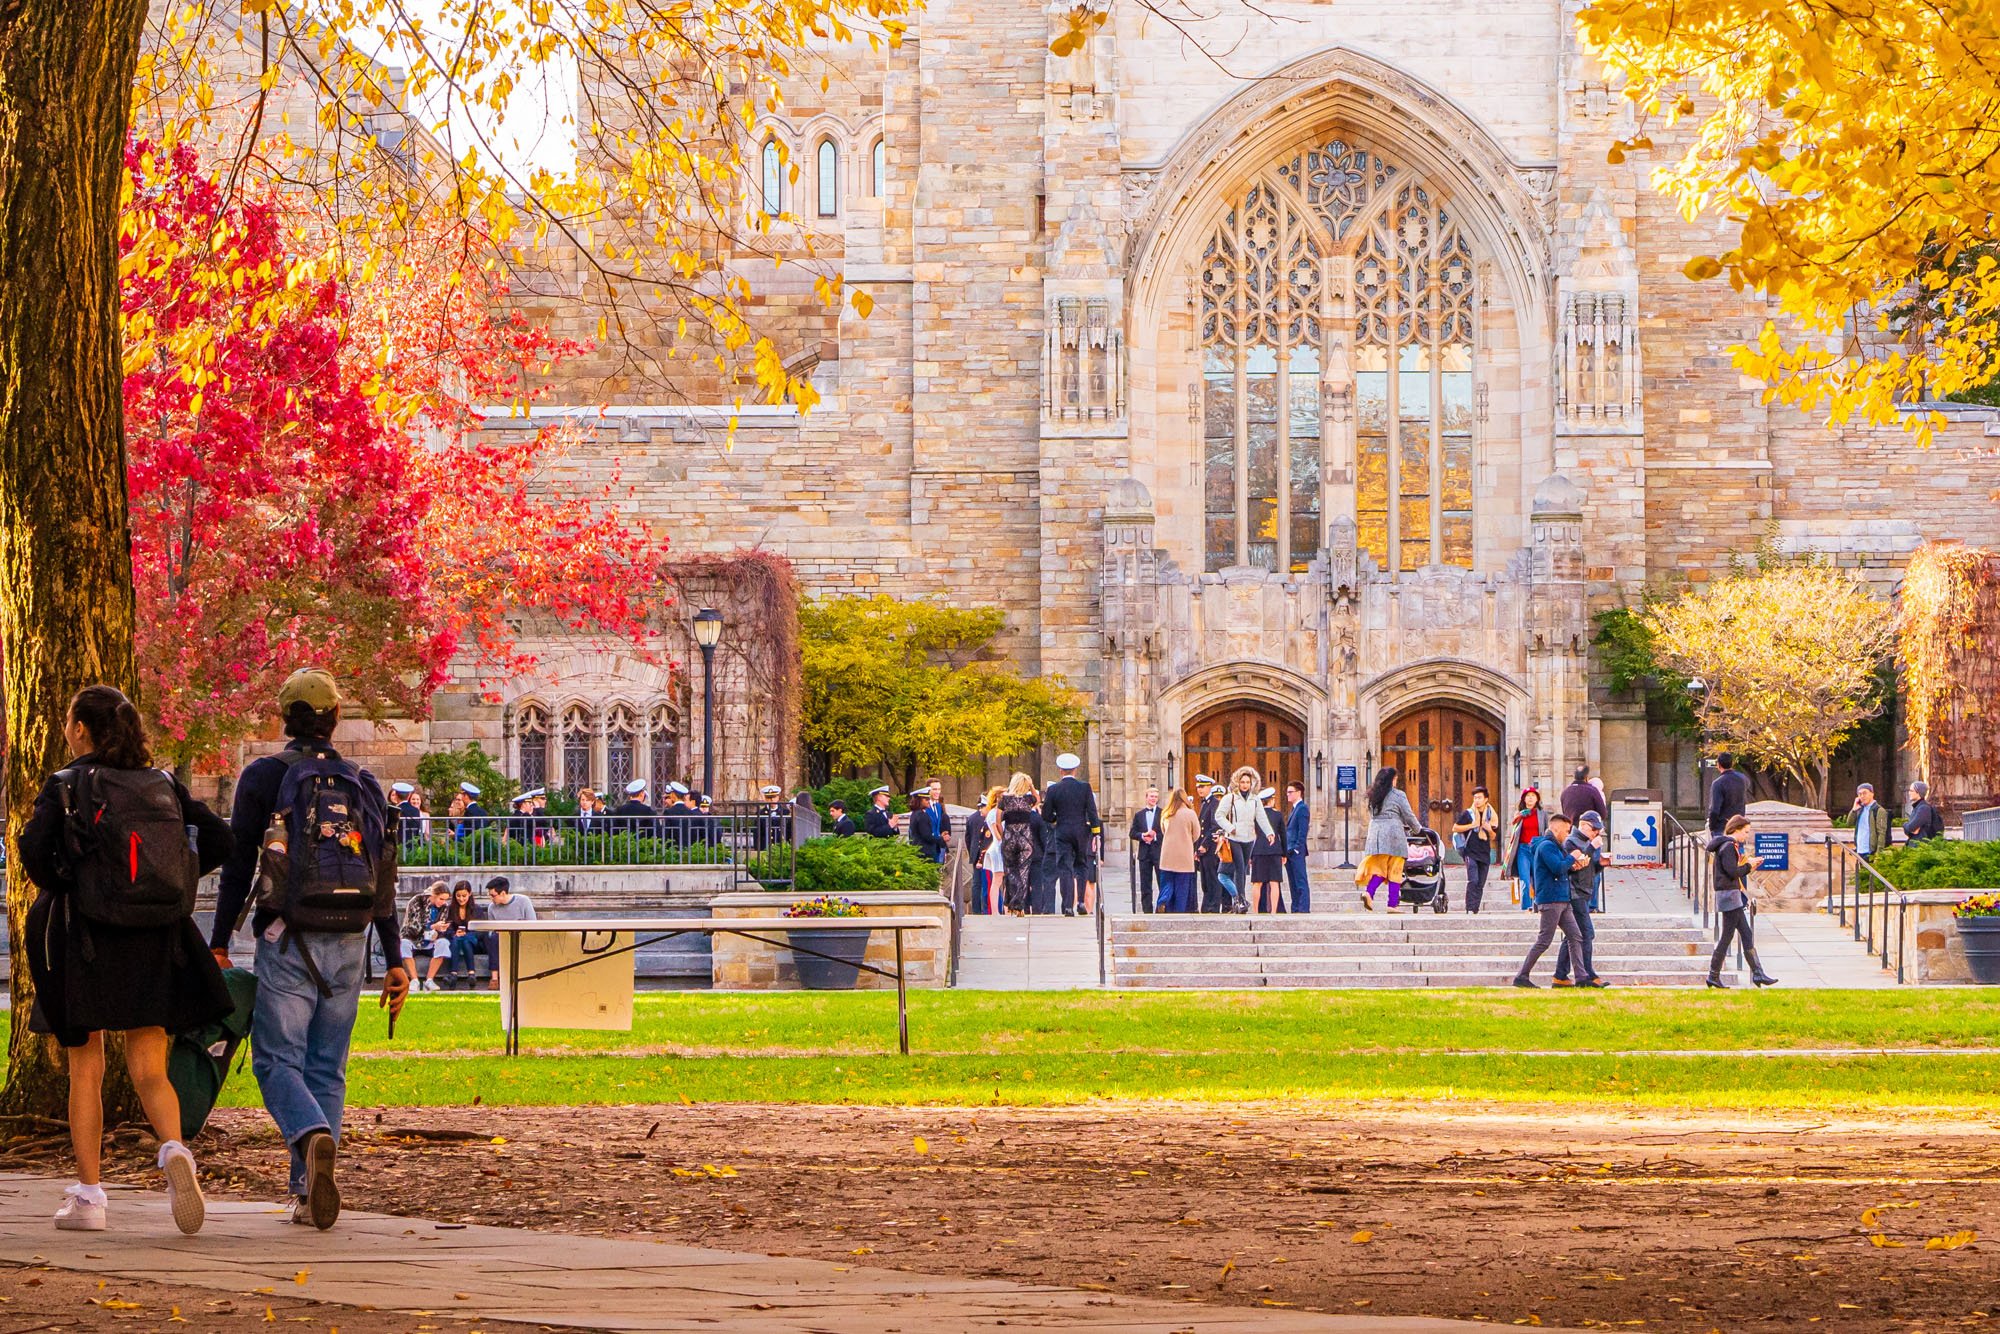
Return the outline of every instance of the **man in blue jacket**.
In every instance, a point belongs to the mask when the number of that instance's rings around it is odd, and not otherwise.
[[[1558,961],[1555,983],[1556,987],[1567,987],[1596,976],[1594,965],[1594,933],[1593,914],[1601,910],[1600,900],[1603,876],[1602,852],[1599,843],[1604,822],[1595,810],[1586,810],[1580,817],[1564,845],[1566,851],[1583,853],[1585,861],[1573,866],[1570,876],[1572,907],[1578,924],[1586,973],[1573,977],[1570,958],[1566,953]]]
[[[1562,932],[1575,976],[1590,977],[1582,952],[1581,935],[1571,900],[1570,872],[1585,859],[1582,853],[1564,849],[1573,827],[1567,816],[1559,811],[1550,814],[1547,831],[1528,845],[1528,887],[1541,920],[1537,938],[1513,980],[1515,988],[1538,989],[1530,974],[1553,940],[1557,929]],[[1606,985],[1593,977],[1582,986],[1602,988]]]
[[[1284,864],[1291,891],[1291,912],[1306,913],[1311,911],[1307,861],[1307,844],[1310,831],[1310,813],[1301,782],[1287,783],[1286,796],[1290,804],[1286,822]]]

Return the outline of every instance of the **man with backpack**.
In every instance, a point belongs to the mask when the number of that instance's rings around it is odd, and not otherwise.
[[[237,781],[231,825],[236,847],[222,869],[211,946],[220,962],[255,888],[259,892],[251,925],[256,941],[257,999],[252,1024],[252,1065],[265,1104],[286,1141],[290,1156],[290,1221],[326,1229],[338,1218],[340,1203],[333,1167],[344,1107],[347,1057],[360,996],[370,928],[374,931],[387,965],[379,1004],[400,1014],[415,969],[404,962],[396,912],[396,818],[372,775],[340,757],[329,742],[340,716],[341,697],[329,672],[301,668],[284,683],[278,701],[289,742],[282,753],[253,760]]]

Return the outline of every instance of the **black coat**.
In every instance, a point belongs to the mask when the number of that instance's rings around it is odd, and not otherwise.
[[[1732,769],[1721,772],[1711,784],[1707,813],[1707,829],[1711,835],[1721,835],[1731,817],[1745,813],[1750,789],[1750,781],[1747,775]]]
[[[991,840],[991,831],[988,824],[986,809],[980,808],[969,814],[965,821],[964,836],[969,864],[976,869]]]
[[[1128,836],[1139,862],[1157,865],[1160,855],[1163,830],[1163,809],[1142,807],[1133,815],[1128,831]],[[1156,835],[1151,842],[1142,841],[1142,835],[1148,831]]]
[[[1049,788],[1043,803],[1043,818],[1064,838],[1074,846],[1084,846],[1092,836],[1102,831],[1094,794],[1088,784],[1073,776],[1065,776]]]
[[[233,1008],[220,971],[191,917],[160,927],[127,928],[84,922],[69,910],[72,886],[61,861],[65,818],[59,781],[51,777],[38,797],[19,841],[20,869],[41,892],[31,906],[22,948],[38,993],[28,1021],[32,1031],[52,1034],[66,1047],[80,1046],[90,1032],[160,1026],[171,1032],[204,1025]],[[204,874],[222,865],[235,847],[231,827],[174,781],[184,823],[195,830],[198,868]],[[88,755],[73,763],[93,763]]]
[[[1944,833],[1944,822],[1941,814],[1934,805],[1927,800],[1919,799],[1911,808],[1910,817],[1903,827],[1908,841],[1913,842],[1942,837]]]
[[[936,814],[936,808],[927,806],[921,810],[912,811],[907,818],[909,840],[929,862],[942,863],[945,857],[946,846],[942,832],[942,822]]]
[[[828,831],[832,836],[843,837],[851,837],[860,833],[853,819],[844,813],[833,823]]]
[[[884,838],[892,838],[896,836],[889,812],[886,807],[871,806],[864,818],[864,830],[870,836]]]
[[[1205,869],[1215,870],[1219,865],[1219,825],[1216,817],[1221,798],[1221,791],[1215,790],[1201,802],[1199,813],[1199,831],[1197,843],[1197,862]]]

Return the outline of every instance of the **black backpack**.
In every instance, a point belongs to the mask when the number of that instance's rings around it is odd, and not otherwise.
[[[192,914],[199,877],[198,862],[173,778],[160,769],[123,769],[81,764],[56,774],[65,809],[64,860],[72,883],[71,904],[84,920],[116,927],[139,928],[166,926]]]
[[[287,766],[261,858],[261,902],[295,930],[351,934],[365,930],[372,921],[387,845],[388,806],[376,782],[355,765],[328,752],[286,751],[281,757]]]

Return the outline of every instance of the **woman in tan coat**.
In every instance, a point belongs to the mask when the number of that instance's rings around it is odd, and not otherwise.
[[[1171,793],[1165,809],[1159,866],[1160,890],[1157,905],[1157,912],[1194,912],[1196,907],[1195,892],[1197,864],[1196,847],[1200,831],[1200,819],[1186,792],[1177,788]]]

